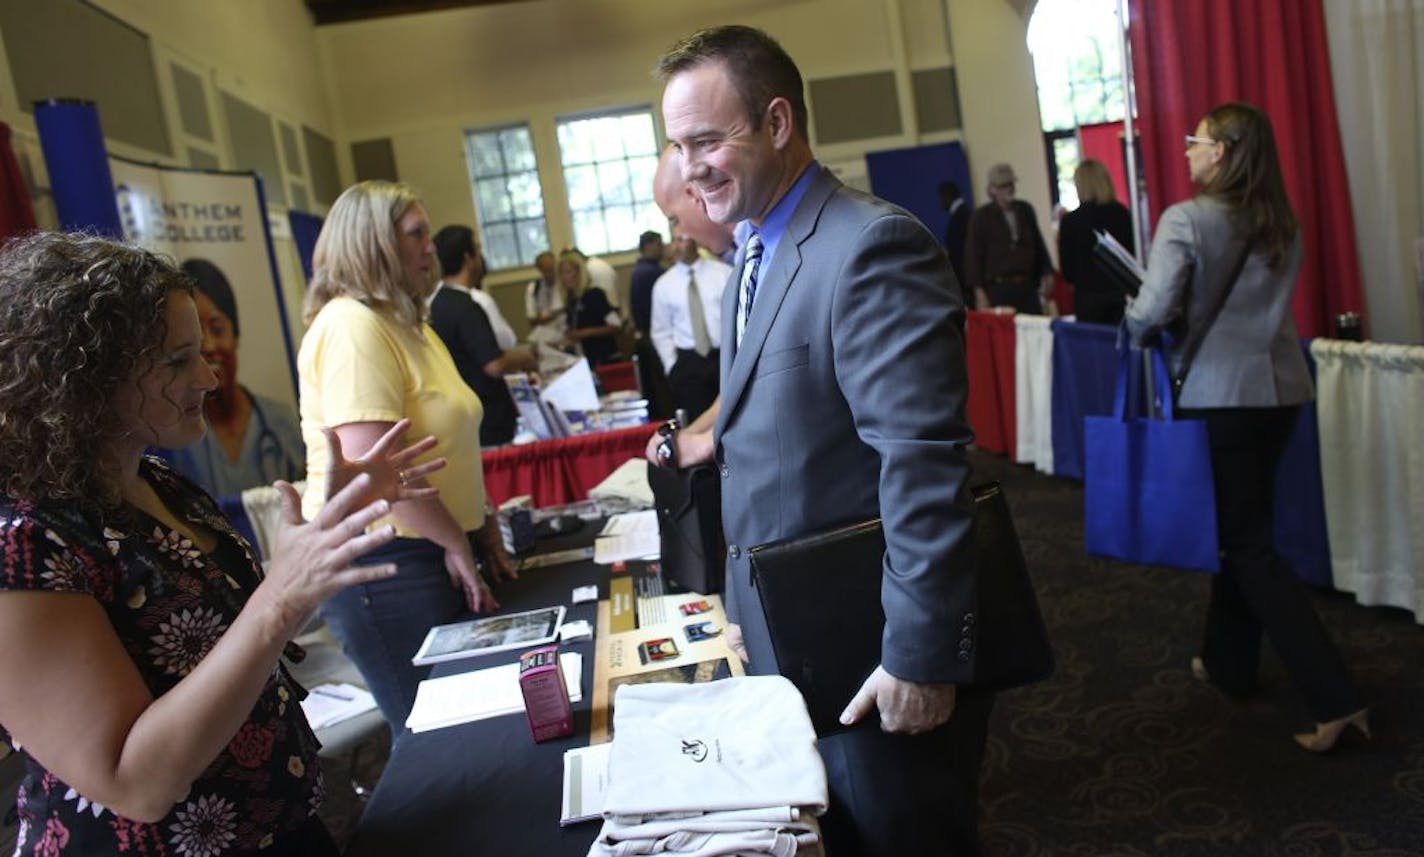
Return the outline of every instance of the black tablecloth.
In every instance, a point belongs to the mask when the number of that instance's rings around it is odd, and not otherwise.
[[[511,715],[414,734],[406,730],[395,739],[389,761],[361,817],[347,852],[348,857],[415,857],[419,855],[585,855],[601,826],[596,820],[565,828],[560,827],[563,751],[588,744],[593,683],[594,645],[591,640],[561,645],[561,650],[583,654],[582,701],[575,704],[575,733],[569,738],[534,744],[524,714]],[[583,619],[595,624],[595,604],[570,605],[572,587],[597,583],[601,598],[607,598],[607,570],[589,562],[524,571],[519,580],[494,587],[503,613],[561,604],[570,607],[565,621]],[[439,676],[511,662],[518,651],[437,664],[432,675]],[[578,534],[539,547],[540,552],[591,543],[598,526],[589,524]]]

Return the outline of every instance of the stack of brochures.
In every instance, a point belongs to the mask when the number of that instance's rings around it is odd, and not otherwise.
[[[538,441],[571,436],[573,430],[563,412],[542,397],[542,388],[526,373],[504,375],[504,379],[519,414],[519,419],[525,431],[532,433]]]
[[[405,724],[415,733],[524,711],[524,700],[519,684],[519,665],[517,661],[495,667],[422,681],[418,687],[416,700]],[[565,651],[560,654],[561,672],[571,703],[582,700],[581,678],[582,653]]]
[[[564,773],[562,806],[560,824],[564,826],[587,820],[601,819],[604,799],[609,783],[609,761],[613,743],[608,742],[569,750],[564,752]]]
[[[627,500],[644,508],[651,508],[654,504],[654,497],[648,481],[648,461],[644,458],[630,458],[601,482],[588,491],[589,498],[594,500],[617,499]]]
[[[595,542],[594,562],[598,564],[609,564],[622,561],[656,558],[660,556],[661,548],[658,519],[655,510],[647,510],[616,515],[608,520]]]
[[[556,377],[546,379],[542,385],[525,372],[503,376],[517,409],[524,431],[539,441],[639,425],[648,422],[648,401],[635,391],[624,391],[598,396],[593,374],[586,360],[581,358]]]
[[[1146,275],[1146,271],[1132,254],[1109,233],[1101,230],[1094,232],[1098,239],[1093,249],[1094,259],[1098,266],[1125,294],[1135,297],[1140,286]]]

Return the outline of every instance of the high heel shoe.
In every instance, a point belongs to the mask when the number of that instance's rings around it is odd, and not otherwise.
[[[1204,682],[1210,682],[1210,676],[1201,657],[1192,657],[1190,663],[1190,669],[1193,676],[1198,680]]]
[[[1294,735],[1295,741],[1303,748],[1311,752],[1322,753],[1330,751],[1348,727],[1354,727],[1367,739],[1371,737],[1368,721],[1368,709],[1362,709],[1354,713],[1332,721],[1317,724],[1314,732]]]

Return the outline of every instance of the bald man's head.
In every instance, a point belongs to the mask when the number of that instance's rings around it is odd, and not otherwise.
[[[732,245],[734,224],[717,224],[709,219],[703,204],[682,177],[680,159],[675,149],[667,147],[660,158],[654,180],[653,194],[655,202],[669,219],[674,242],[682,238],[692,239],[719,257]]]

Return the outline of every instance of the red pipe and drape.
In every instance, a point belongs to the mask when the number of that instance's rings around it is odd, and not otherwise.
[[[1344,312],[1362,313],[1363,301],[1350,197],[1333,93],[1323,11],[1320,0],[1131,0],[1129,28],[1145,177],[1153,222],[1164,208],[1193,194],[1184,158],[1182,139],[1213,106],[1230,101],[1247,101],[1267,112],[1275,130],[1287,192],[1300,222],[1305,256],[1294,300],[1294,313],[1301,337],[1331,336],[1334,316]]]

